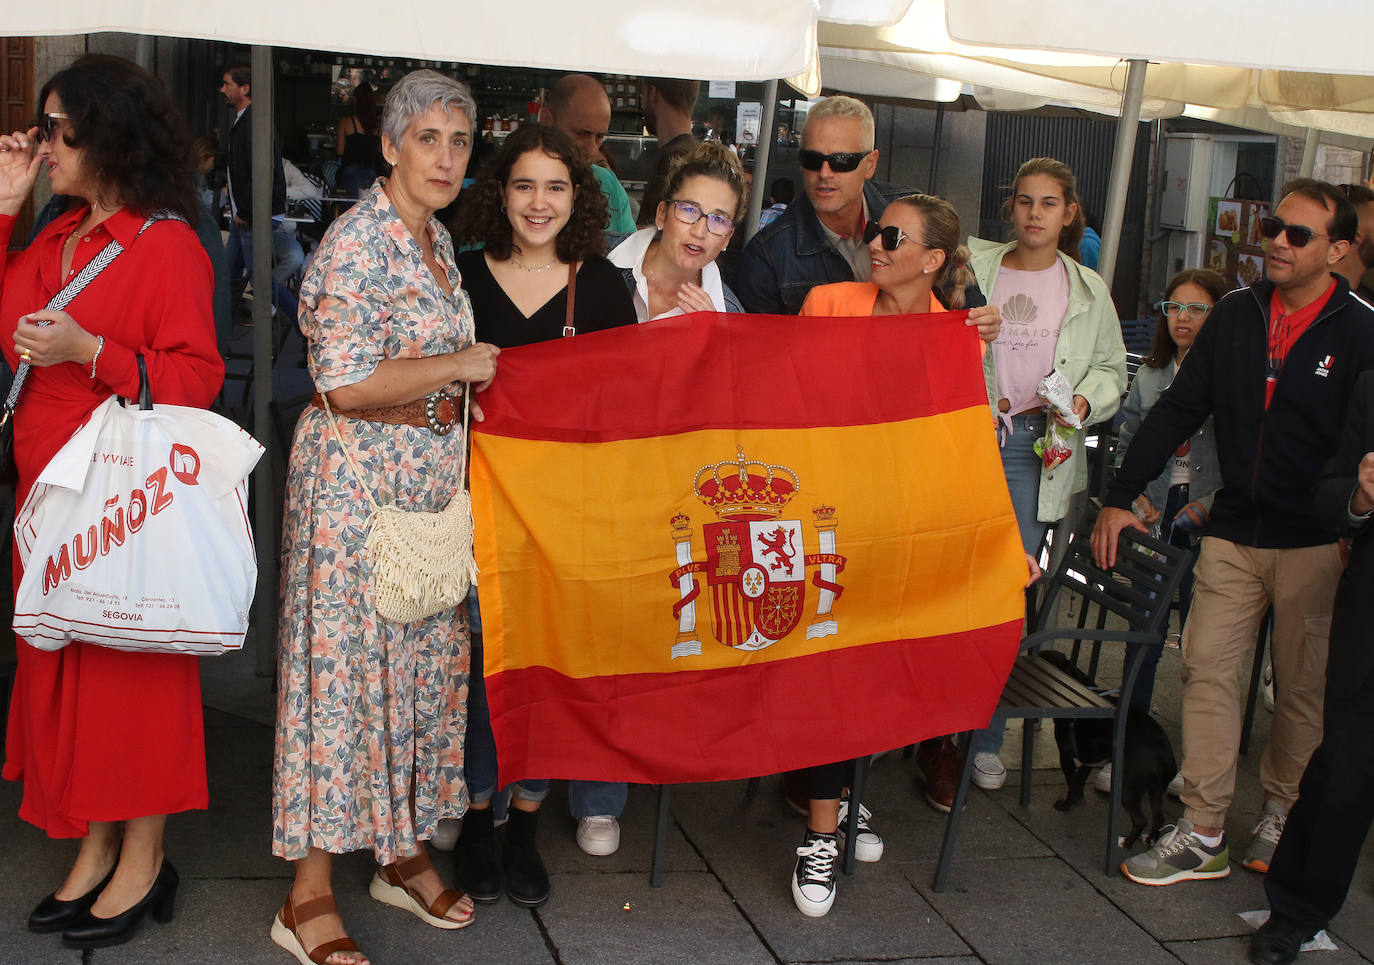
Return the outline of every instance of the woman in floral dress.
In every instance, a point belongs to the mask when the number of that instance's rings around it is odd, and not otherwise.
[[[330,228],[301,288],[300,322],[318,395],[298,423],[291,452],[284,525],[273,831],[273,853],[295,863],[295,883],[272,928],[272,938],[303,964],[358,965],[367,961],[347,937],[331,896],[331,855],[371,847],[380,867],[369,888],[374,899],[409,911],[435,928],[460,928],[473,920],[470,898],[444,887],[422,847],[441,818],[460,817],[468,805],[462,759],[470,652],[467,624],[461,607],[403,625],[379,616],[372,595],[372,560],[365,546],[371,512],[364,485],[375,501],[417,511],[440,511],[463,486],[462,392],[483,390],[495,374],[497,348],[475,343],[471,311],[456,268],[449,234],[432,215],[455,199],[470,155],[475,107],[466,87],[432,71],[417,71],[399,82],[386,99],[382,148],[394,171]],[[339,423],[337,436],[323,407],[326,399]],[[356,462],[361,481],[345,455],[345,447]]]

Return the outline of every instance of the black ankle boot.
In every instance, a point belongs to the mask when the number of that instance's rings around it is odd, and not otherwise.
[[[120,944],[132,938],[146,913],[151,910],[154,920],[161,924],[171,923],[173,916],[175,895],[180,880],[175,870],[165,858],[155,881],[145,896],[128,910],[112,918],[97,918],[88,910],[73,924],[63,931],[63,944],[68,947],[81,949],[106,947]]]
[[[506,894],[517,904],[532,908],[541,906],[548,900],[550,892],[549,878],[537,849],[536,838],[539,811],[529,812],[512,807],[509,811],[503,838],[503,859],[506,882]]]
[[[493,822],[493,813],[491,807],[480,809],[469,809],[462,820],[462,829],[454,847],[453,856],[456,886],[470,896],[475,902],[486,903],[497,901],[501,895],[501,864]]]

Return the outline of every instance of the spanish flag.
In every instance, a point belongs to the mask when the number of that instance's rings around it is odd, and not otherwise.
[[[503,782],[542,777],[665,783],[734,779],[843,760],[987,724],[1011,667],[1021,630],[1026,566],[998,453],[975,334],[955,312],[913,316],[809,318],[701,313],[507,350],[492,387],[480,397],[486,420],[473,426],[472,479],[487,687]]]

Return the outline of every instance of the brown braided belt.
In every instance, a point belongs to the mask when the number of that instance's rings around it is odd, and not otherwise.
[[[336,416],[359,420],[426,428],[440,435],[447,435],[460,420],[461,414],[455,403],[456,394],[446,389],[442,389],[425,398],[401,405],[361,409],[348,409],[332,408]],[[321,394],[315,391],[310,403],[317,408],[324,409],[325,405]]]

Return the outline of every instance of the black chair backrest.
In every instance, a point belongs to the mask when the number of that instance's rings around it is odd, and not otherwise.
[[[1167,633],[1171,602],[1185,573],[1191,564],[1189,552],[1131,528],[1121,531],[1116,566],[1108,570],[1097,567],[1092,557],[1090,538],[1097,514],[1089,512],[1077,526],[1061,565],[1048,578],[1050,586],[1040,607],[1036,631],[1047,629],[1057,617],[1059,597],[1067,592],[1099,605],[1103,618],[1108,612],[1122,619],[1131,630],[1156,636],[1162,642]]]

